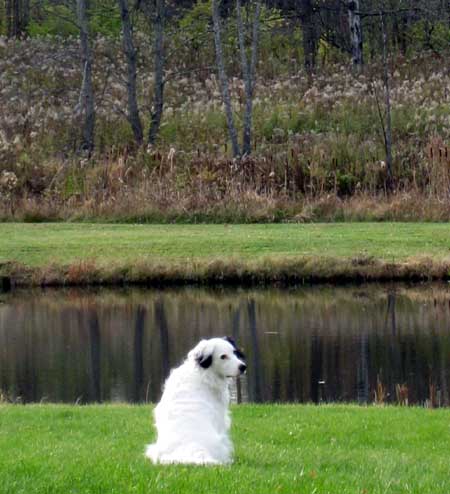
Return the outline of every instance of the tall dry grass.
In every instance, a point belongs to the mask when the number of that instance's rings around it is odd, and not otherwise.
[[[35,178],[33,173],[26,180],[30,183],[40,182],[42,190],[38,192],[13,184],[0,202],[0,219],[4,221],[54,221],[63,220],[78,221],[89,220],[125,222],[257,222],[368,221],[448,221],[450,217],[450,174],[449,148],[435,138],[427,147],[427,161],[420,177],[415,173],[410,185],[399,184],[392,194],[387,194],[384,187],[386,175],[381,169],[363,186],[358,182],[352,190],[343,192],[337,182],[336,173],[319,173],[307,166],[290,150],[291,158],[278,162],[272,157],[248,157],[240,161],[200,154],[187,161],[185,157],[178,158],[170,154],[154,153],[152,166],[136,165],[134,157],[105,160],[93,166],[75,162],[66,167],[46,167],[47,176],[40,168]]]
[[[125,65],[118,40],[99,38],[94,45],[95,58],[94,77],[97,100],[97,125],[96,150],[90,161],[75,154],[79,144],[79,124],[73,116],[82,74],[76,61],[77,48],[75,40],[33,38],[19,43],[7,42],[0,44],[0,70],[8,84],[0,86],[0,219],[5,220],[37,221],[41,220],[180,221],[244,222],[249,221],[419,220],[441,221],[449,219],[450,119],[450,76],[443,59],[427,53],[407,59],[392,57],[391,73],[394,158],[394,194],[387,195],[383,142],[374,93],[381,95],[380,66],[376,60],[357,77],[343,64],[329,64],[309,78],[299,69],[274,71],[266,70],[269,60],[262,61],[255,89],[253,156],[238,161],[231,159],[217,78],[212,70],[171,72],[167,82],[165,110],[157,147],[136,149],[128,123],[125,118],[126,89],[122,81]],[[143,35],[137,38],[142,59],[138,78],[139,100],[144,110],[148,105],[148,91],[152,84],[148,42]],[[230,85],[238,127],[243,110],[243,81],[233,72]],[[143,111],[144,124],[149,116]],[[23,70],[15,70],[19,62]]]

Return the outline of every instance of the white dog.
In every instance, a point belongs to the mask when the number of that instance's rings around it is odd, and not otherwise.
[[[233,448],[228,434],[231,423],[228,408],[229,401],[228,378],[240,375],[246,371],[245,357],[230,338],[214,338],[209,340],[203,340],[191,351],[183,364],[172,371],[165,384],[161,400],[154,410],[155,423],[157,431],[157,442],[148,446],[145,455],[155,463],[169,464],[174,463],[199,464],[223,464],[231,462]]]

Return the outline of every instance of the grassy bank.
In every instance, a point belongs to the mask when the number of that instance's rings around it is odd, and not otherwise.
[[[150,407],[117,405],[79,407],[60,405],[12,406],[0,406],[0,470],[2,474],[1,491],[8,494],[25,493],[152,493],[156,492],[179,493],[290,493],[294,492],[321,493],[448,493],[448,452],[450,411],[409,408],[338,406],[263,406],[249,405],[233,407],[233,438],[235,446],[235,463],[230,467],[203,468],[182,466],[156,467],[147,462],[143,455],[144,445],[155,438],[150,419]]]
[[[234,283],[295,282],[318,280],[446,279],[450,272],[450,232],[447,224],[389,223],[344,224],[220,225],[124,225],[84,224],[0,224],[0,274],[11,278],[14,284],[30,284],[149,283]]]

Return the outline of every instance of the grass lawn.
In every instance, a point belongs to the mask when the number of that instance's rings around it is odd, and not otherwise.
[[[340,276],[381,279],[427,278],[434,265],[436,273],[433,278],[446,278],[450,271],[450,227],[442,223],[343,223],[321,224],[197,225],[138,225],[71,223],[36,224],[4,223],[0,225],[0,265],[13,261],[34,270],[53,266],[52,274],[44,273],[35,274],[22,283],[45,283],[49,276],[54,284],[73,283],[84,284],[98,279],[108,283],[141,281],[147,279],[221,279],[228,268],[230,278],[239,279],[243,272],[270,282],[295,273],[298,279],[317,277],[325,280]],[[406,264],[423,263],[419,267],[393,275],[391,267],[396,263]],[[54,267],[66,266],[85,262],[90,265],[73,268],[70,274],[55,271]],[[20,278],[20,273],[2,272]],[[358,268],[362,265],[366,266],[363,271]],[[101,272],[94,273],[97,267]]]
[[[63,223],[26,224],[22,223],[2,223],[0,227],[0,261],[15,260],[25,264],[35,266],[45,264],[52,260],[66,263],[81,259],[100,258],[105,261],[132,260],[139,258],[181,259],[190,258],[212,258],[236,256],[246,258],[265,256],[318,256],[347,257],[363,255],[389,260],[401,260],[408,257],[426,254],[440,258],[450,256],[450,226],[444,223],[342,223],[298,224],[220,225],[151,225]]]
[[[233,407],[233,438],[235,445],[235,464],[227,467],[153,466],[143,456],[144,445],[154,438],[149,406],[105,405],[88,406],[48,405],[2,405],[0,409],[0,493],[62,493],[171,493],[219,494],[242,493],[328,493],[332,494],[357,493],[417,493],[448,494],[450,463],[448,452],[450,441],[450,409],[431,410],[416,408],[337,406],[264,405],[242,405]]]

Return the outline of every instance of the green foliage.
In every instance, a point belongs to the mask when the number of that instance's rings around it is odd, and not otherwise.
[[[427,49],[432,49],[438,51],[444,51],[448,48],[450,41],[450,28],[448,22],[439,21],[435,22],[432,22],[422,19],[412,24],[407,34],[409,41],[409,51],[421,50],[424,46]]]
[[[132,143],[134,138],[131,127],[127,121],[117,117],[111,120],[97,119],[96,144],[97,150],[103,154],[111,151],[125,148],[128,143]]]
[[[84,182],[82,174],[78,173],[76,169],[73,169],[67,176],[63,184],[63,189],[62,194],[65,199],[67,199],[83,192],[83,186]]]
[[[195,51],[201,48],[209,32],[209,25],[211,17],[211,0],[198,0],[191,9],[186,12],[179,22],[179,28],[185,40],[187,40],[190,44],[190,49],[195,50]]]
[[[120,36],[122,27],[121,24],[120,13],[116,1],[103,0],[103,2],[99,2],[95,5],[92,5],[89,12],[90,18],[90,27],[93,35],[99,35],[116,37]]]
[[[76,18],[74,10],[63,4],[53,4],[45,2],[44,4],[46,14],[40,16],[32,17],[29,27],[29,32],[31,36],[44,36],[48,35],[53,36],[61,36],[65,37],[72,36],[76,36],[79,34],[79,30],[76,24]]]
[[[317,133],[325,133],[332,130],[332,116],[329,111],[327,111],[325,107],[321,105],[316,105],[312,111],[301,111],[289,121],[289,129],[294,133],[304,133],[308,132]]]
[[[288,25],[280,10],[268,7],[264,5],[261,7],[260,20],[260,27],[259,46],[258,50],[259,56],[259,60],[263,61],[258,68],[258,73],[266,77],[275,77],[281,74],[294,73],[300,68],[297,61],[301,60],[302,56],[301,30],[298,26]],[[286,28],[290,31],[289,36],[286,36]]]
[[[177,59],[180,59],[179,54],[183,52],[183,62],[188,65],[201,63],[206,64],[214,61],[214,53],[211,41],[210,25],[211,21],[211,0],[198,0],[191,9],[187,10],[178,22],[178,28],[175,30],[173,38],[177,53]]]
[[[275,139],[280,139],[284,140],[284,127],[285,123],[282,119],[279,113],[275,110],[265,122],[262,127],[261,131],[266,140],[270,141]]]
[[[357,181],[356,177],[348,173],[337,172],[337,177],[336,175],[337,183],[337,191],[339,195],[350,195],[354,192]]]
[[[76,17],[75,4],[55,4],[46,0],[41,4],[36,6],[35,15],[31,16],[28,32],[32,36],[58,36],[67,37],[80,35]],[[121,27],[120,14],[116,2],[108,0],[97,1],[91,4],[88,14],[89,16],[92,35],[117,36],[121,33]]]

